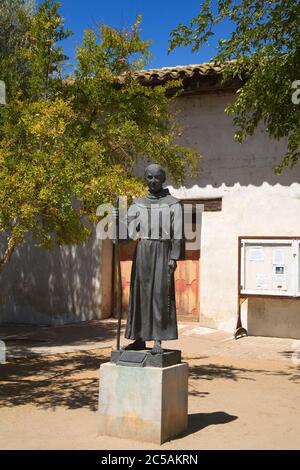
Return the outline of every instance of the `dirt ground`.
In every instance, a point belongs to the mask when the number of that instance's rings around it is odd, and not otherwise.
[[[97,435],[97,409],[99,365],[109,359],[110,347],[55,355],[40,355],[36,357],[22,357],[10,359],[9,363],[0,365],[0,449],[7,449],[158,449],[162,450],[173,449],[300,449],[300,367],[289,360],[271,360],[242,357],[198,354],[191,357],[185,354],[185,359],[189,364],[189,423],[187,432],[161,446]]]

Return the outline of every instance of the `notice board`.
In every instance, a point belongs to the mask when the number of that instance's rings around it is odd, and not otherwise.
[[[300,239],[280,238],[276,239],[270,238],[255,239],[251,238],[240,238],[240,294],[258,295],[285,296],[296,297],[300,296],[300,281],[299,277],[300,267],[300,258],[299,253]]]

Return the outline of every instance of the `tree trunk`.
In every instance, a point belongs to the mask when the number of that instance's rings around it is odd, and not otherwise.
[[[9,262],[14,251],[16,244],[15,245],[15,240],[9,237],[7,247],[1,259],[0,257],[0,273],[2,272],[5,267]]]

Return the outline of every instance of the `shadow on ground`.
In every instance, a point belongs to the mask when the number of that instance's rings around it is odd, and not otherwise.
[[[242,368],[211,363],[207,364],[194,364],[194,360],[189,365],[189,395],[200,398],[205,398],[210,392],[203,391],[202,382],[200,381],[209,381],[218,379],[229,380],[236,382],[241,380],[256,381],[255,374],[262,374],[268,376],[285,376],[289,381],[293,381],[295,383],[300,383],[300,375],[299,368],[291,367],[287,370],[273,370]]]
[[[54,356],[42,356],[31,358],[16,358],[9,363],[0,366],[0,406],[8,407],[31,404],[45,409],[48,408],[65,407],[69,409],[84,408],[95,411],[98,404],[98,390],[99,384],[98,373],[100,364],[109,360],[110,350],[87,351],[69,354],[62,354]]]
[[[200,413],[190,414],[188,417],[188,426],[187,430],[171,440],[180,439],[184,437],[195,433],[209,426],[214,425],[227,424],[239,418],[235,415],[231,415],[225,412],[221,411],[209,413]]]
[[[0,365],[0,407],[10,407],[30,404],[45,409],[49,408],[64,407],[70,409],[84,408],[94,411],[98,408],[99,366],[103,363],[109,361],[111,348],[101,349],[62,354],[51,356],[39,356],[27,358],[19,358],[11,359],[9,363]],[[218,379],[234,381],[245,380],[255,380],[255,374],[283,376],[297,384],[300,379],[299,368],[291,368],[287,371],[238,368],[233,366],[227,366],[211,363],[198,364],[204,358],[189,360],[189,395],[195,397],[204,398],[210,393],[204,390],[205,381],[209,380]],[[213,419],[221,419],[220,415],[216,415]],[[191,419],[197,421],[196,417]]]
[[[235,381],[242,380],[248,380],[252,381],[257,380],[254,378],[254,374],[274,375],[281,376],[287,376],[289,379],[291,375],[294,375],[295,370],[299,371],[294,368],[290,368],[291,372],[280,370],[276,371],[272,370],[256,369],[243,368],[239,368],[232,366],[226,366],[217,364],[209,363],[211,364],[191,365],[189,367],[189,378],[194,379],[211,380],[219,378],[220,379],[227,379]]]
[[[8,354],[17,356],[22,355],[31,354],[31,347],[35,347],[35,352],[39,348],[58,346],[84,346],[91,343],[104,342],[110,342],[116,338],[117,326],[116,320],[111,319],[107,320],[97,320],[93,321],[69,324],[55,327],[51,326],[18,325],[10,324],[0,325],[0,339],[4,341],[8,347]]]
[[[295,366],[300,365],[300,350],[298,349],[295,349],[291,350],[287,350],[279,352],[278,354],[283,357],[287,359],[291,359],[293,362]]]

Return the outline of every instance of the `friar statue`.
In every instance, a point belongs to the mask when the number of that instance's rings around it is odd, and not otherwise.
[[[182,206],[179,200],[173,197],[167,189],[162,187],[166,179],[165,171],[160,165],[151,164],[145,170],[144,176],[149,190],[147,197],[135,199],[128,211],[128,232],[130,238],[137,238],[137,244],[132,266],[129,305],[125,338],[135,340],[123,349],[132,350],[143,350],[146,346],[145,342],[153,339],[154,343],[151,353],[155,354],[163,352],[162,345],[162,340],[174,340],[178,338],[175,297],[174,273],[177,266],[176,261],[182,257],[183,237],[183,221]]]

